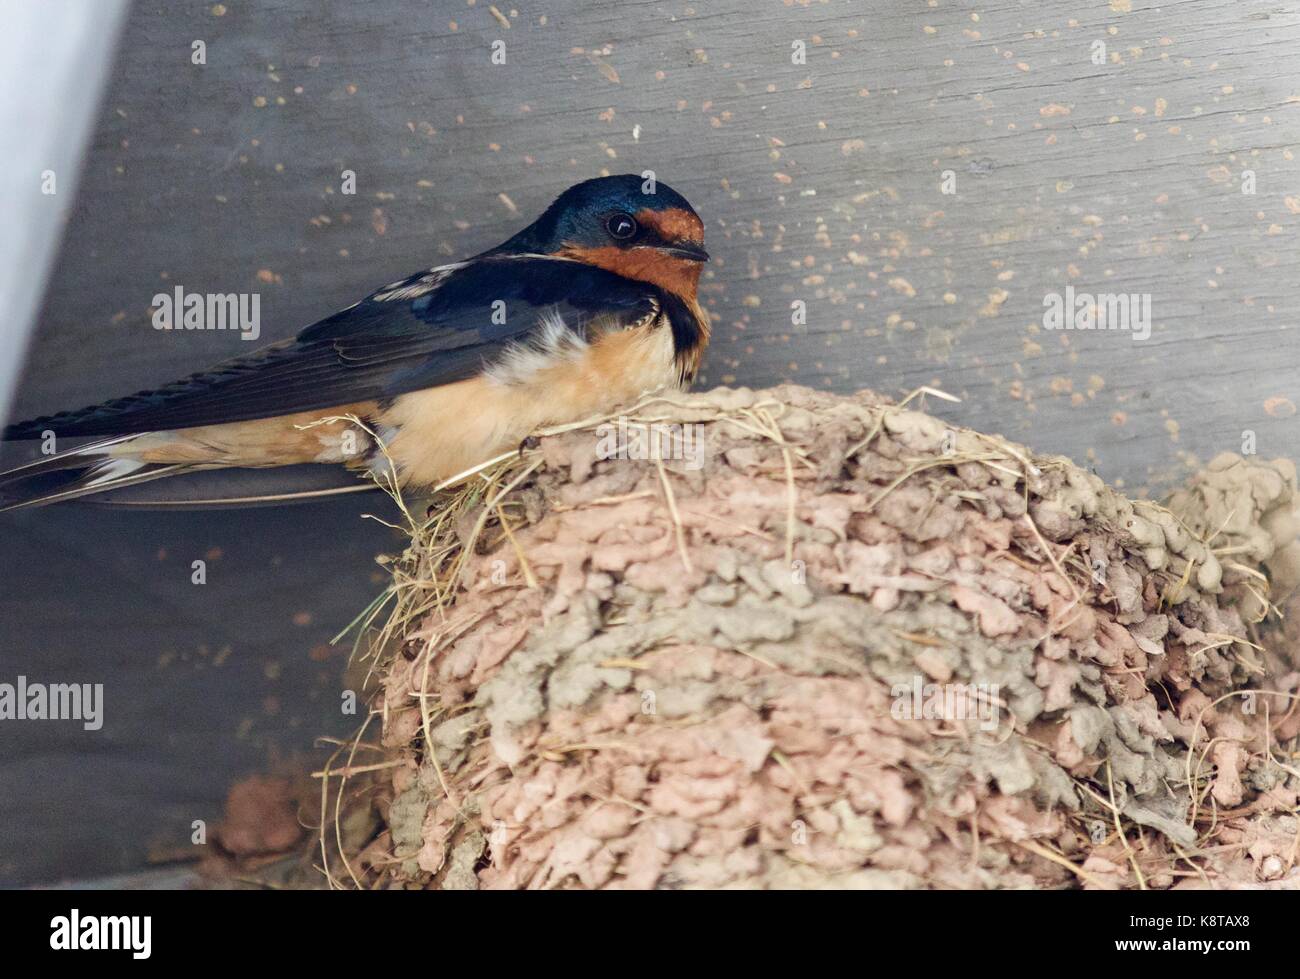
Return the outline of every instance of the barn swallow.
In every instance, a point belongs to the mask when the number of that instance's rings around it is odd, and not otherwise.
[[[519,445],[537,428],[603,414],[655,391],[683,388],[693,380],[709,337],[709,321],[696,296],[704,261],[704,224],[686,199],[663,183],[647,185],[638,174],[590,179],[563,192],[538,219],[506,242],[465,261],[430,268],[380,288],[359,302],[302,330],[297,336],[153,390],[11,425],[3,431],[5,439],[108,437],[0,474],[0,511],[108,493],[148,481],[204,470],[334,464],[362,475],[394,467],[403,488],[426,489]],[[353,415],[382,443],[343,419]],[[283,486],[269,498],[293,497]]]

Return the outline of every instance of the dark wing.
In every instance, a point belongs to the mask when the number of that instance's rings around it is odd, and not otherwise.
[[[475,375],[508,344],[527,340],[543,312],[555,308],[576,331],[596,317],[630,325],[658,309],[655,288],[576,261],[542,256],[491,256],[423,272],[373,293],[363,301],[304,329],[295,339],[278,343],[163,387],[77,410],[17,423],[5,429],[5,439],[37,438],[47,429],[65,437],[118,435],[247,420],[391,397],[409,391],[445,384]]]

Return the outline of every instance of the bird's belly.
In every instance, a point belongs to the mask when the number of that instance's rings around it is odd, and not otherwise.
[[[518,445],[536,428],[578,421],[632,403],[646,394],[682,384],[674,356],[671,330],[655,324],[606,334],[578,351],[569,350],[545,361],[536,361],[528,372],[512,374],[508,380],[489,375],[402,395],[378,418],[389,457],[396,463],[405,485],[432,486]]]
[[[210,466],[271,467],[302,463],[363,463],[373,445],[365,432],[359,432],[345,416],[363,419],[372,416],[378,408],[372,401],[253,420],[172,430],[144,433],[111,448],[107,454],[136,459],[149,463]]]

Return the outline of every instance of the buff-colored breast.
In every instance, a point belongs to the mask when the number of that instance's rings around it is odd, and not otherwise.
[[[409,486],[431,486],[505,451],[515,448],[536,428],[578,421],[635,402],[645,394],[679,386],[678,370],[674,362],[671,330],[661,322],[602,335],[579,351],[567,351],[539,364],[525,375],[503,379],[490,375],[403,395],[378,419],[389,436],[387,448]]]

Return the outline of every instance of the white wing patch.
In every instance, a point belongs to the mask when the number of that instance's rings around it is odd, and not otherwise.
[[[401,280],[390,284],[374,294],[373,299],[381,301],[416,299],[437,289],[447,277],[467,263],[460,262],[434,267],[413,281]]]
[[[588,348],[587,339],[570,329],[557,309],[547,311],[540,316],[537,329],[525,343],[513,343],[506,348],[498,361],[487,368],[484,374],[490,381],[506,386],[528,383],[540,372],[561,361],[573,361],[581,358]]]

